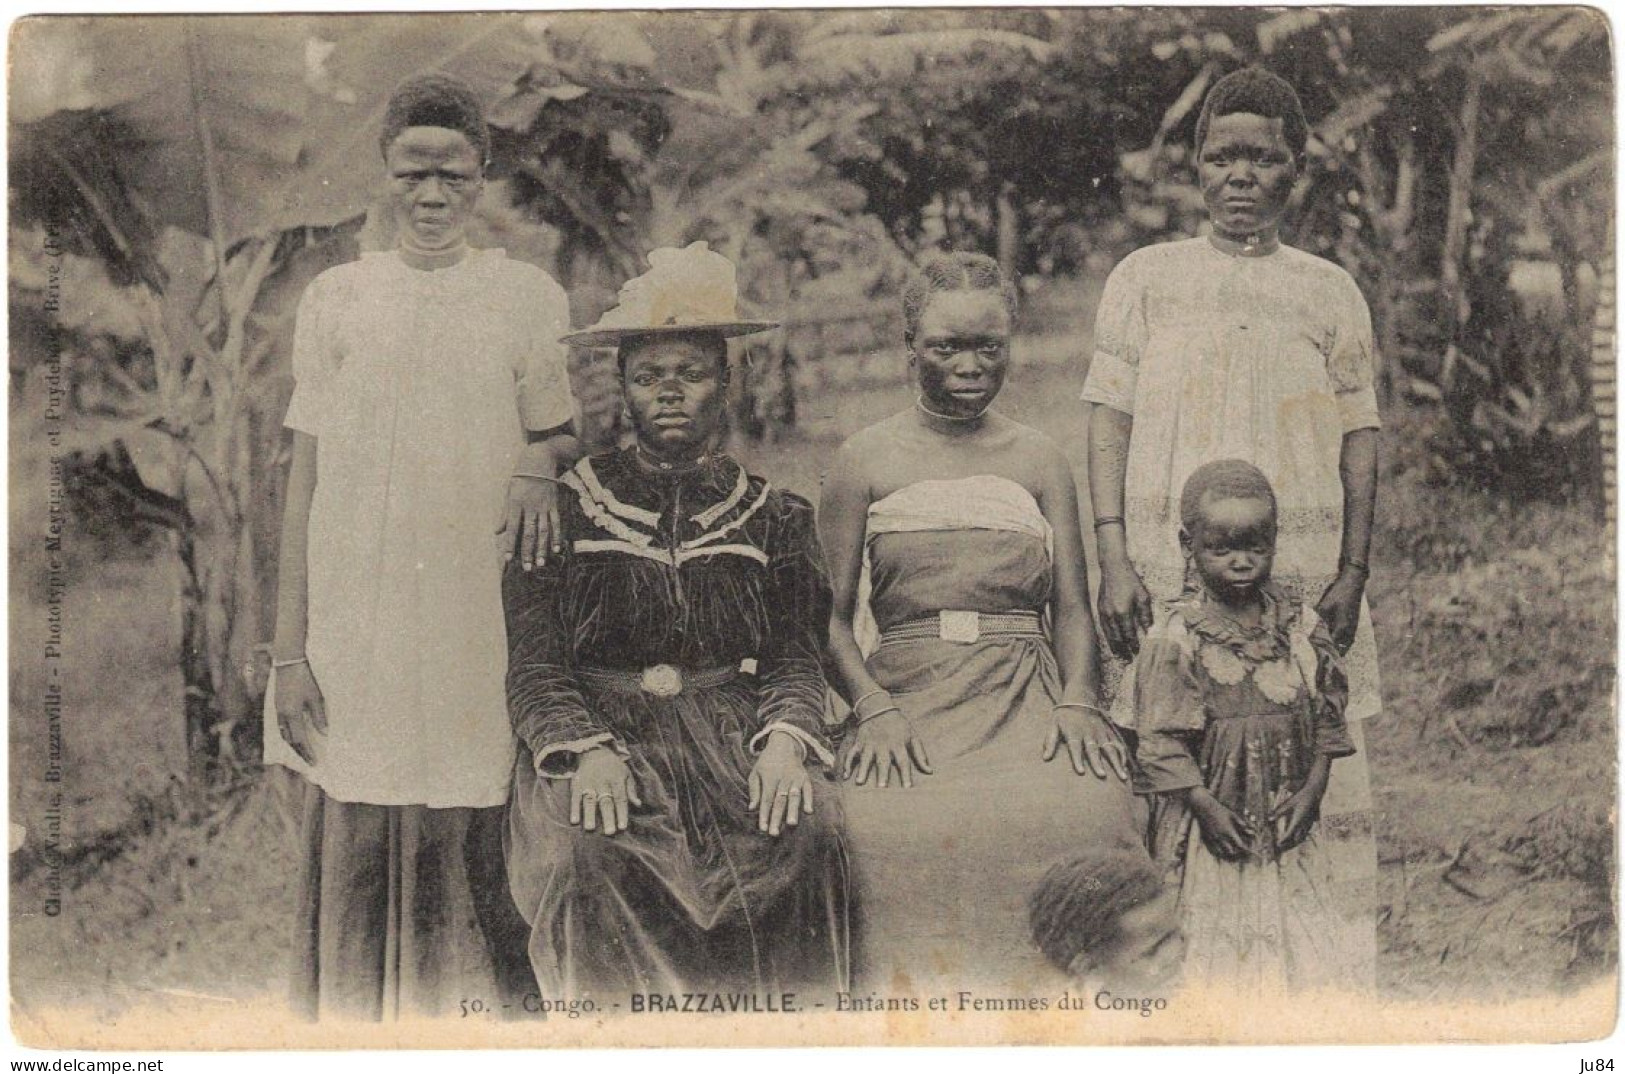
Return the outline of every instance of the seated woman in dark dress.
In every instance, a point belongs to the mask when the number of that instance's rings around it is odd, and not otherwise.
[[[833,759],[822,725],[825,685],[819,655],[830,603],[809,502],[776,489],[712,448],[728,380],[727,338],[773,327],[737,319],[733,265],[697,244],[650,254],[652,270],[623,287],[619,304],[595,328],[566,338],[576,344],[617,346],[624,401],[637,437],[635,446],[584,460],[566,475],[560,505],[561,549],[532,571],[511,567],[503,584],[510,646],[508,705],[521,746],[510,815],[508,864],[513,892],[531,927],[529,953],[545,997],[617,1002],[629,992],[735,991],[828,993],[847,988],[846,870],[827,773]]]

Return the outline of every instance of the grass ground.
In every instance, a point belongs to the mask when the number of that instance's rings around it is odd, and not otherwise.
[[[1390,423],[1372,590],[1384,674],[1385,714],[1367,729],[1378,811],[1380,987],[1394,999],[1542,995],[1613,971],[1614,621],[1612,543],[1585,511],[1531,500],[1502,501],[1471,490],[1426,488],[1415,480],[1426,424],[1404,417]],[[12,859],[12,991],[18,1011],[67,999],[115,1008],[157,1002],[192,1011],[283,991],[294,868],[293,827],[275,776],[221,802],[193,803],[177,791],[179,686],[173,659],[176,614],[165,560],[89,564],[74,582],[68,613],[73,646],[64,716],[69,857],[61,917],[43,916],[46,875],[35,853],[44,805],[41,681],[33,660],[43,619],[25,584],[32,564],[13,555],[12,641],[11,807],[36,840]],[[910,403],[899,379],[804,402],[802,428],[779,443],[740,451],[749,464],[782,486],[816,497],[819,466],[842,436]],[[1064,343],[1030,342],[1000,408],[1054,436],[1081,466],[1086,432]]]

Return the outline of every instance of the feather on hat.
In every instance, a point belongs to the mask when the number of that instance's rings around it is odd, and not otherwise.
[[[667,247],[649,253],[650,270],[622,285],[615,305],[590,328],[563,336],[560,342],[582,346],[616,346],[629,337],[705,331],[728,337],[742,336],[779,327],[777,322],[743,319],[737,314],[738,292],[735,267],[725,256],[709,250],[707,242],[699,240],[682,249]]]

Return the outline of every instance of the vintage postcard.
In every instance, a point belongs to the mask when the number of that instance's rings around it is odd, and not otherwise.
[[[994,8],[390,14],[38,15],[11,23],[8,62],[10,340],[10,1020],[15,1039],[36,1049],[1030,1044],[1576,1042],[1608,1037],[1617,1020],[1615,78],[1607,17],[1593,7]]]

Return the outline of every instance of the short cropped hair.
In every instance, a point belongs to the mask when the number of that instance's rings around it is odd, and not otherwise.
[[[1241,459],[1226,459],[1207,463],[1194,470],[1184,484],[1180,500],[1181,525],[1187,533],[1192,533],[1202,516],[1203,504],[1209,499],[1225,499],[1230,498],[1262,501],[1268,504],[1273,515],[1277,510],[1277,500],[1268,479],[1258,467]]]
[[[478,96],[468,84],[459,79],[444,74],[426,74],[409,79],[398,86],[388,100],[380,137],[380,151],[384,154],[405,129],[418,126],[439,127],[457,131],[465,135],[478,153],[482,166],[488,162],[491,145],[490,134]]]
[[[1213,117],[1245,113],[1282,120],[1284,136],[1295,157],[1305,153],[1308,137],[1308,126],[1298,94],[1288,82],[1263,68],[1250,66],[1228,74],[1216,82],[1206,96],[1196,126],[1194,148],[1200,154]]]
[[[1157,898],[1163,892],[1163,879],[1158,869],[1144,855],[1122,850],[1102,850],[1050,868],[1029,900],[1029,922],[1035,943],[1054,967],[1070,972],[1081,955],[1089,965],[1098,967],[1102,958],[1122,941],[1122,920],[1125,915]]]
[[[917,332],[921,317],[931,298],[936,294],[960,291],[993,291],[1000,294],[1013,320],[1016,310],[1016,293],[995,260],[983,254],[962,251],[932,253],[923,260],[905,285],[902,296],[906,339],[912,340]]]

